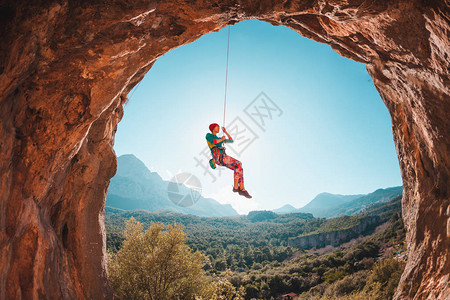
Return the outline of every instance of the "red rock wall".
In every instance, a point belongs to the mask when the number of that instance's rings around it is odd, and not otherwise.
[[[153,2],[148,0],[62,0],[25,1],[1,0],[0,5],[0,140],[0,299],[40,298],[63,299],[99,299],[112,297],[106,276],[103,212],[108,184],[116,169],[116,158],[112,147],[117,123],[122,118],[124,97],[151,67],[155,60],[169,50],[195,40],[206,33],[219,30],[229,23],[256,18],[278,25],[284,25],[311,39],[331,45],[339,54],[364,63],[392,117],[392,127],[404,184],[403,214],[407,232],[409,259],[396,294],[397,298],[443,298],[448,295],[450,234],[449,210],[449,117],[450,113],[449,70],[449,7],[446,1],[364,1],[360,0],[306,1],[230,1],[187,1],[177,0]]]

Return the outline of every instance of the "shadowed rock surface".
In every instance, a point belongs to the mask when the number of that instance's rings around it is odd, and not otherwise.
[[[331,45],[334,50],[345,57],[364,63],[391,115],[393,134],[403,179],[403,218],[407,229],[408,261],[395,298],[444,299],[448,294],[450,237],[449,178],[450,155],[449,146],[450,85],[449,74],[449,2],[440,0],[368,1],[357,0],[311,1],[202,1],[94,0],[26,1],[4,0],[0,2],[0,139],[0,299],[95,299],[112,298],[106,275],[104,207],[109,180],[116,172],[116,160],[113,145],[116,127],[123,114],[122,106],[128,93],[143,77],[157,58],[172,49],[195,40],[203,35],[239,21],[256,18],[277,25],[284,25],[311,39]]]

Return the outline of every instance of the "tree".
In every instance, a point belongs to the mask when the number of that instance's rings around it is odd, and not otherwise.
[[[244,287],[240,286],[237,290],[230,281],[232,273],[230,269],[226,269],[221,276],[216,278],[212,283],[210,290],[213,294],[210,294],[208,298],[204,298],[200,297],[196,299],[203,300],[201,299],[218,300],[244,300],[245,294]]]
[[[185,243],[185,235],[181,225],[169,225],[165,226],[161,223],[152,222],[149,228],[144,232],[143,225],[132,217],[126,224],[124,235],[125,239],[122,247],[116,254],[108,252],[108,276],[115,295],[118,299],[148,299],[152,300],[177,299],[193,299],[197,296],[209,295],[211,287],[202,268],[206,257],[198,251],[193,252]]]
[[[258,287],[252,284],[247,284],[245,287],[245,298],[246,300],[249,299],[257,298],[259,295],[259,291]]]
[[[225,270],[227,266],[226,262],[223,260],[217,260],[214,267],[215,267],[216,270],[221,271]]]
[[[370,289],[374,290],[373,286],[377,287],[378,299],[392,299],[402,274],[404,266],[399,262],[392,258],[388,259],[382,260],[374,264],[372,272],[370,276],[368,277],[367,282],[365,289],[370,291]]]

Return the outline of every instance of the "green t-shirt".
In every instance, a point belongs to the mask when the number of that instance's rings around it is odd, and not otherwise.
[[[208,143],[208,144],[210,147],[211,148],[215,145],[219,147],[222,147],[222,142],[216,144],[214,143],[214,139],[221,139],[218,136],[211,133],[207,133],[206,135],[206,139]]]
[[[215,145],[214,140],[215,139],[220,139],[219,137],[211,133],[207,133],[206,135],[206,139],[209,147],[210,149],[214,147],[215,146],[222,147],[223,142],[216,143]],[[229,143],[233,142],[233,140],[227,139],[224,140],[225,143]]]

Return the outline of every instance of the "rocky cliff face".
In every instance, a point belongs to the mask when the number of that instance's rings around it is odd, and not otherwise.
[[[395,298],[443,298],[448,295],[450,236],[449,180],[450,166],[449,135],[450,96],[449,63],[449,7],[447,1],[394,0],[390,1],[335,0],[299,1],[272,0],[262,1],[186,1],[112,0],[108,1],[66,0],[15,1],[2,0],[0,6],[0,188],[0,299],[37,298],[66,299],[102,299],[112,297],[106,277],[104,215],[105,197],[109,181],[116,169],[116,158],[112,148],[116,126],[123,114],[122,106],[128,93],[151,67],[155,60],[169,50],[195,40],[204,34],[242,20],[256,18],[278,25],[288,26],[303,36],[328,44],[339,54],[364,63],[392,117],[392,128],[403,179],[403,216],[407,228],[408,262]]]
[[[380,218],[377,216],[371,216],[362,218],[358,224],[350,228],[343,230],[338,230],[307,235],[289,239],[287,244],[292,247],[298,247],[303,249],[320,248],[330,245],[335,247],[356,237],[369,231],[369,229],[373,228],[380,223]]]

